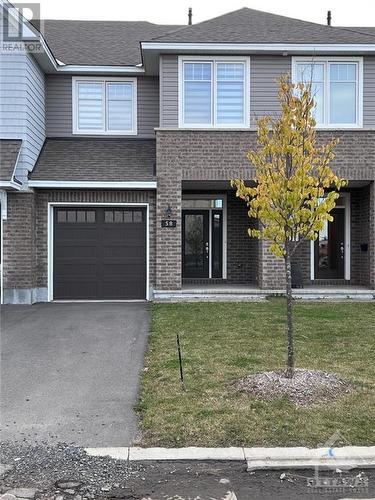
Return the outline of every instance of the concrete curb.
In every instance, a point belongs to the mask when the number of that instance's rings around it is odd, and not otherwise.
[[[281,448],[245,448],[241,447],[217,448],[188,447],[184,448],[162,448],[158,447],[152,448],[128,447],[86,448],[88,454],[94,456],[109,456],[113,458],[132,461],[156,461],[191,460],[242,461],[247,462],[248,470],[263,469],[310,468],[341,468],[345,469],[356,468],[375,468],[375,447],[347,446],[333,449],[328,456],[328,448],[317,448],[313,449],[301,447]]]

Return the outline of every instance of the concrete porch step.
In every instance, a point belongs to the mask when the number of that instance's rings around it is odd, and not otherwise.
[[[281,289],[277,290],[267,290],[255,288],[218,286],[207,287],[203,286],[198,288],[186,287],[179,291],[173,290],[154,290],[153,300],[157,302],[204,301],[231,301],[235,302],[244,301],[261,301],[269,297],[285,296],[285,291]],[[375,290],[371,289],[357,287],[334,287],[318,288],[310,287],[302,289],[293,289],[293,296],[295,299],[308,300],[361,300],[368,301],[375,300]]]

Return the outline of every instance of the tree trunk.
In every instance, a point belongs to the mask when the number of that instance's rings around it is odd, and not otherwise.
[[[287,343],[288,347],[287,364],[286,377],[292,378],[294,374],[294,342],[293,319],[293,310],[292,287],[292,275],[291,268],[290,247],[290,243],[288,240],[286,243],[286,251],[284,259],[285,261],[286,287],[287,315]]]

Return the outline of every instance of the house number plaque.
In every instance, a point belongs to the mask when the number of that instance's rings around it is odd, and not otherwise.
[[[166,228],[175,228],[177,226],[177,222],[176,220],[168,219],[163,219],[165,220],[161,220],[161,227]]]

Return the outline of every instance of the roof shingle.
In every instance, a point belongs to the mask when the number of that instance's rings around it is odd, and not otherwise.
[[[43,35],[56,58],[67,65],[127,65],[134,66],[142,63],[140,42],[145,41],[188,43],[262,43],[369,44],[375,44],[375,27],[334,27],[291,18],[247,8],[243,8],[215,18],[189,26],[169,25],[159,25],[143,21],[90,21],[68,20],[43,20]],[[34,21],[34,25],[38,28],[40,22]]]
[[[49,137],[45,142],[35,167],[30,176],[31,180],[59,181],[155,181],[154,167],[156,158],[154,139],[80,138],[53,139]]]
[[[44,20],[42,26],[42,33],[55,58],[67,65],[125,65],[135,66],[142,62],[140,47],[140,41],[150,39],[175,30],[180,26],[166,25],[158,25],[147,22],[101,21],[55,20]],[[34,25],[39,29],[39,22],[35,21]]]
[[[369,44],[375,43],[373,36],[369,33],[351,30],[343,28],[324,25],[296,19],[247,8],[243,8],[200,23],[199,23],[171,33],[158,36],[158,42],[197,43],[308,43],[325,44],[329,43],[342,44],[358,43]]]

